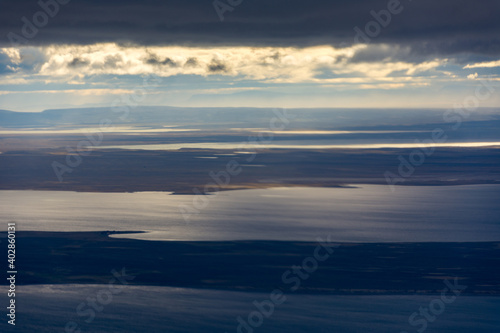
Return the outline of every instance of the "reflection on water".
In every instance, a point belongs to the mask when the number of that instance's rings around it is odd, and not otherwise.
[[[500,142],[457,142],[435,143],[369,143],[355,144],[353,143],[335,144],[308,143],[306,139],[301,142],[295,143],[286,141],[282,142],[277,141],[271,144],[240,142],[210,142],[188,143],[164,144],[128,145],[120,145],[100,146],[94,148],[101,149],[120,149],[143,150],[169,150],[192,149],[342,149],[372,149],[395,148],[414,148],[437,147],[500,147]]]
[[[86,323],[89,314],[78,315],[76,309],[79,305],[109,287],[96,285],[42,285],[38,286],[20,286],[17,299],[20,304],[16,328],[8,327],[5,320],[0,321],[0,331],[21,333],[44,332],[64,332],[65,325],[70,321],[74,322],[82,332],[96,333],[113,332],[146,332],[150,333],[163,332],[181,333],[190,332],[249,332],[245,329],[238,331],[237,317],[247,318],[257,308],[252,304],[255,300],[261,302],[269,298],[269,294],[202,290],[161,287],[127,287],[122,293],[115,295],[110,303],[105,305],[90,323]],[[275,308],[273,313],[253,332],[331,332],[354,333],[365,332],[380,333],[408,331],[413,333],[422,326],[409,326],[408,317],[422,307],[427,307],[436,296],[347,296],[286,294],[286,301]],[[427,331],[445,333],[497,333],[500,322],[499,312],[500,297],[481,297],[459,296],[452,304],[448,304],[440,315],[432,322],[428,323]],[[84,307],[81,312],[90,308]]]
[[[363,185],[358,188],[281,188],[262,190],[249,190],[222,192],[207,197],[210,203],[196,215],[192,215],[190,222],[186,224],[179,209],[181,205],[193,205],[194,195],[173,195],[163,192],[119,193],[86,193],[47,191],[0,191],[0,208],[2,221],[16,221],[20,230],[64,231],[143,230],[151,233],[122,236],[141,239],[160,240],[241,240],[245,239],[314,241],[320,235],[330,234],[335,241],[356,242],[468,241],[500,241],[500,185],[438,186],[401,186],[392,193],[386,185]]]

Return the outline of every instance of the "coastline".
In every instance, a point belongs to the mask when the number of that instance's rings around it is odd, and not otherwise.
[[[314,253],[318,243],[286,241],[147,241],[108,237],[113,234],[136,233],[138,231],[118,232],[109,231],[91,232],[46,232],[18,231],[18,258],[22,272],[19,276],[18,285],[59,284],[96,284],[105,283],[109,280],[112,269],[124,269],[134,278],[130,285],[141,285],[259,292],[288,287],[282,284],[282,273]],[[357,295],[427,295],[439,293],[443,286],[443,281],[456,278],[468,286],[463,295],[500,295],[500,269],[495,265],[500,259],[500,242],[482,242],[448,243],[430,242],[426,243],[340,243],[328,260],[320,263],[316,272],[297,289],[296,293],[313,294]],[[47,265],[43,259],[51,257],[51,264]]]

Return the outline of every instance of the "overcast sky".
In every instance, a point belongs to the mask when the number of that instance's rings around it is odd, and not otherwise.
[[[50,108],[77,106],[108,106],[117,99],[141,90],[141,105],[207,106],[345,107],[449,107],[461,102],[484,82],[497,86],[500,82],[500,0],[441,0],[389,0],[316,0],[308,1],[286,0],[177,0],[121,1],[103,0],[51,0],[31,1],[5,0],[0,3],[0,109],[19,111],[39,111]],[[499,93],[482,102],[482,106],[499,106]],[[153,74],[161,78],[144,88],[144,76]]]

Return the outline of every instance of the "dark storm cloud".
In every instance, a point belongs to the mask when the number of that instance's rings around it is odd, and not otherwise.
[[[208,68],[209,72],[216,73],[221,72],[225,72],[228,70],[228,66],[226,64],[219,60],[213,59],[211,63],[208,66]]]
[[[78,57],[74,57],[72,61],[68,63],[68,67],[80,67],[85,66],[89,64],[89,62]]]
[[[112,56],[107,56],[104,60],[104,61],[97,62],[93,62],[92,64],[92,68],[98,69],[102,69],[117,68],[119,63],[123,61],[122,57],[119,55],[110,55]],[[79,57],[74,57],[67,65],[68,67],[73,68],[85,67],[91,64],[91,62],[85,59],[83,59]]]
[[[156,55],[154,54],[150,54],[148,58],[144,61],[148,64],[153,65],[165,65],[173,67],[177,67],[177,63],[171,59],[172,58],[167,57],[162,60]]]
[[[97,42],[113,42],[149,45],[249,45],[304,46],[327,44],[338,46],[353,44],[355,33],[353,28],[357,26],[364,32],[367,23],[374,20],[370,12],[387,9],[388,0],[245,0],[239,5],[224,13],[224,22],[220,21],[212,0],[147,0],[143,1],[121,0],[72,0],[67,4],[59,6],[59,12],[52,17],[48,17],[47,24],[26,41],[31,44],[68,43],[91,44]],[[479,2],[472,0],[401,0],[402,12],[391,17],[391,22],[369,41],[373,44],[386,43],[411,47],[408,56],[427,56],[431,54],[459,54],[463,52],[493,56],[500,54],[500,0],[486,0]],[[3,0],[0,5],[0,34],[2,43],[9,44],[7,35],[10,31],[22,37],[22,16],[33,22],[33,15],[42,10],[36,0]],[[40,0],[44,3],[56,0]]]
[[[184,65],[186,67],[196,67],[198,64],[198,60],[195,58],[192,57],[188,59],[187,60]]]

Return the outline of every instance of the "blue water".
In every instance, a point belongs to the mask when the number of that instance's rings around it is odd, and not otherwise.
[[[177,195],[161,192],[125,193],[86,193],[47,191],[0,191],[0,214],[2,221],[17,221],[18,230],[65,231],[130,230],[143,230],[149,233],[130,235],[125,237],[155,240],[243,240],[247,239],[315,241],[318,236],[330,235],[334,241],[358,242],[466,241],[500,241],[500,185],[440,186],[400,186],[392,193],[387,185],[362,185],[357,188],[280,188],[276,189],[231,191],[203,197],[207,205],[185,221],[179,207],[194,207],[193,200],[201,200],[201,196]]]
[[[260,239],[315,241],[316,237],[329,234],[333,240],[377,242],[406,241],[500,241],[500,185],[480,185],[445,187],[397,187],[393,193],[387,186],[363,185],[357,188],[289,188],[224,192],[208,197],[208,205],[186,223],[178,207],[193,205],[193,200],[199,197],[158,192],[130,193],[87,193],[44,191],[0,191],[0,209],[2,222],[16,221],[18,230],[74,231],[107,230],[146,230],[150,233],[128,236],[143,239],[210,240]],[[17,309],[16,328],[8,325],[4,309],[0,323],[0,332],[64,332],[68,322],[74,322],[81,333],[128,332],[208,332],[306,332],[387,333],[415,332],[423,326],[411,326],[408,318],[422,307],[426,307],[439,296],[352,296],[286,294],[286,302],[275,306],[274,313],[257,326],[239,330],[238,316],[247,320],[256,309],[252,302],[269,300],[269,294],[159,287],[130,286],[112,298],[90,322],[84,322],[90,317],[77,313],[77,307],[107,290],[106,285],[42,285],[38,286],[19,286],[16,295]],[[500,326],[500,297],[459,296],[428,324],[425,332],[455,333],[482,332],[498,333]],[[0,287],[0,303],[7,305],[6,287]]]
[[[74,322],[82,332],[96,333],[159,332],[183,333],[190,332],[250,332],[244,329],[238,331],[238,316],[248,321],[249,315],[256,310],[253,301],[261,303],[269,298],[269,294],[202,290],[161,287],[128,287],[119,294],[113,296],[109,304],[102,305],[101,311],[95,311],[95,318],[88,323],[89,315],[78,315],[76,308],[90,298],[95,298],[100,292],[108,290],[108,285],[62,285],[22,286],[17,296],[18,306],[17,327],[9,327],[3,318],[0,322],[0,331],[24,333],[41,332],[65,332],[64,328],[68,322]],[[286,301],[274,307],[274,312],[262,320],[260,326],[250,328],[255,332],[294,332],[385,333],[416,332],[422,325],[410,326],[408,318],[421,307],[428,308],[430,303],[439,296],[330,296],[285,294]],[[500,297],[480,297],[458,296],[453,303],[447,304],[441,314],[434,316],[434,322],[428,322],[425,332],[456,333],[497,333],[500,326]],[[91,309],[84,304],[81,311]]]

